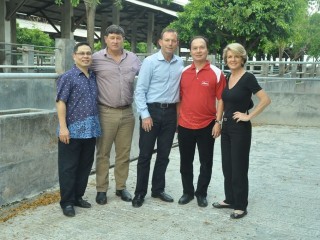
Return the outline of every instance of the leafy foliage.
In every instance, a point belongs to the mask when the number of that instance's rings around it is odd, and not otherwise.
[[[137,42],[137,48],[136,46],[137,50],[136,48],[136,53],[147,53],[147,43],[143,42],[139,42],[138,44]]]
[[[209,40],[211,50],[216,50],[221,52],[222,48],[228,43],[233,42],[238,42],[244,45],[251,55],[255,53],[263,51],[262,47],[267,41],[275,44],[277,42],[282,43],[291,36],[293,30],[292,27],[297,18],[306,12],[307,4],[306,0],[227,0],[191,0],[189,4],[185,6],[185,11],[179,14],[179,18],[170,25],[179,31],[181,42],[186,44],[192,36],[199,35],[205,35]]]
[[[85,0],[83,1],[90,5],[93,4],[91,5],[96,5],[100,4],[100,0]],[[73,6],[75,7],[79,5],[80,1],[81,0],[70,0],[70,1],[72,5]],[[55,3],[58,5],[62,5],[64,2],[64,0],[55,0]]]
[[[17,43],[22,44],[28,44],[38,46],[43,46],[41,47],[35,47],[35,49],[44,51],[48,51],[48,50],[52,51],[52,49],[48,48],[42,48],[45,46],[50,47],[54,47],[54,40],[50,38],[50,36],[42,31],[38,29],[34,29],[20,28],[18,24],[17,25]]]
[[[147,44],[143,42],[138,42],[140,43],[137,43],[136,49],[136,53],[147,53]],[[102,46],[101,45],[101,41],[100,41],[96,43],[94,43],[94,51],[98,51],[101,50]],[[129,41],[125,40],[124,43],[124,49],[129,50],[127,51],[131,51],[131,45]]]
[[[320,13],[316,13],[312,15],[309,20],[308,37],[307,51],[308,55],[314,57],[319,60],[320,56],[320,27],[319,29],[320,23]]]

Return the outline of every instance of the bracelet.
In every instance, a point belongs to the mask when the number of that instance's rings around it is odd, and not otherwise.
[[[215,123],[217,123],[221,125],[222,125],[222,120],[215,120]]]

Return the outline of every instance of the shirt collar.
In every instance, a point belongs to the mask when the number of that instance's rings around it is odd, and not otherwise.
[[[124,49],[122,49],[122,52],[121,59],[127,58],[126,57],[128,53],[128,51]],[[104,56],[108,57],[109,58],[113,58],[111,56],[107,51],[107,46],[104,50]]]
[[[72,68],[76,73],[78,76],[82,74],[84,74],[76,65],[75,63],[74,66]],[[93,71],[90,69],[88,69],[89,75],[90,77],[92,75]]]
[[[203,69],[207,69],[210,68],[210,63],[207,59],[206,62],[206,64],[204,66],[201,70]],[[191,66],[191,69],[196,69],[194,62],[193,62]]]
[[[166,61],[166,60],[163,55],[161,49],[157,52],[157,59],[160,61]],[[177,56],[175,55],[174,54],[170,62],[174,62],[177,61]]]

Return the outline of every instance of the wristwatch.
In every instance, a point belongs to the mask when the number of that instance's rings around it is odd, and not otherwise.
[[[222,120],[215,120],[215,123],[217,123],[221,125],[222,125]]]

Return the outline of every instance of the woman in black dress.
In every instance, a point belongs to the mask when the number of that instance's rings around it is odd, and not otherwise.
[[[230,217],[234,219],[241,218],[247,214],[248,196],[248,178],[249,158],[252,128],[250,120],[262,112],[271,102],[269,97],[263,89],[259,85],[254,75],[246,71],[244,67],[247,60],[247,56],[246,51],[242,45],[237,43],[228,44],[223,53],[223,58],[225,63],[231,71],[227,81],[227,85],[222,94],[222,98],[224,106],[223,124],[221,136],[222,167],[224,178],[225,200],[213,203],[213,207],[218,208],[233,208],[234,210]],[[252,94],[258,96],[259,102],[252,111],[248,111],[250,107]]]

